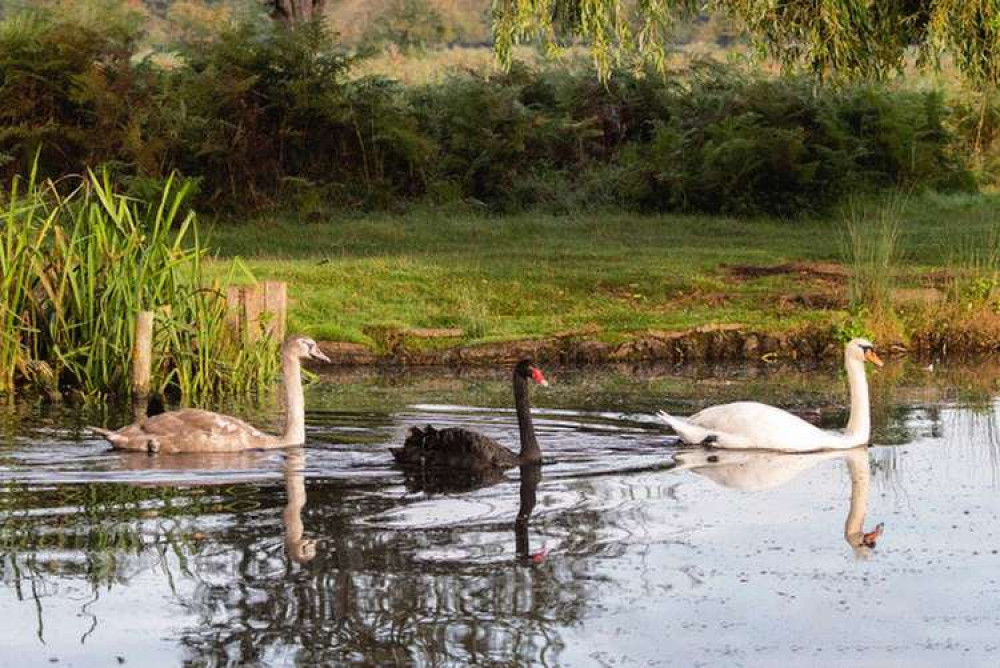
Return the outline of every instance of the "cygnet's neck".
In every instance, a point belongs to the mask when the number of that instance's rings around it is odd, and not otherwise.
[[[286,415],[285,427],[281,445],[303,445],[305,441],[304,396],[301,379],[301,366],[299,358],[290,352],[282,352],[282,377],[283,383]]]
[[[861,445],[869,443],[871,426],[869,392],[863,360],[858,360],[845,354],[845,364],[848,378],[850,402],[850,416],[845,432],[845,437],[854,445]]]

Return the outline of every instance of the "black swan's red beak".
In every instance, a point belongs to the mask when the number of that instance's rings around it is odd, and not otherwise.
[[[541,370],[536,367],[532,367],[531,371],[532,375],[532,379],[538,384],[547,387],[549,384]]]

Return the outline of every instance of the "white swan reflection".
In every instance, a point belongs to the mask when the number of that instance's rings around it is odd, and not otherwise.
[[[851,482],[850,504],[844,527],[844,538],[859,559],[869,557],[882,534],[884,525],[879,522],[871,532],[865,532],[863,526],[869,498],[871,473],[868,448],[860,447],[855,449],[801,454],[759,451],[744,451],[705,449],[683,451],[675,455],[676,470],[688,470],[711,480],[722,487],[744,491],[762,491],[786,484],[807,470],[822,462],[834,459],[845,459]]]

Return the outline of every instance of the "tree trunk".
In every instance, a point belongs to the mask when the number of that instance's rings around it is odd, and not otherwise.
[[[272,6],[272,18],[292,23],[305,22],[321,16],[327,0],[270,0],[269,4]]]

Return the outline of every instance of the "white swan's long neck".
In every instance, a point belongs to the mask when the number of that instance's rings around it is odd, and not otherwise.
[[[301,379],[301,363],[296,355],[288,353],[282,353],[282,373],[286,415],[285,428],[281,440],[283,445],[304,445],[305,439],[304,396]]]
[[[850,506],[844,529],[844,539],[853,547],[859,547],[864,533],[863,524],[867,509],[869,494],[870,467],[867,448],[851,451],[847,460],[848,469],[851,480],[851,495]]]
[[[870,409],[869,392],[864,365],[864,361],[851,358],[845,355],[845,364],[848,378],[850,402],[850,416],[845,432],[845,437],[854,445],[868,444],[870,436]]]

